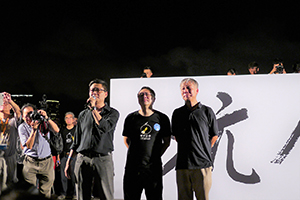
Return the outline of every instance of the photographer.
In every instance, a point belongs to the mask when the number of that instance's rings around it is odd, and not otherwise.
[[[273,68],[269,74],[286,74],[286,72],[284,68],[283,61],[282,59],[276,58],[275,60],[274,58],[273,64]]]
[[[5,91],[0,94],[0,120],[1,124],[0,135],[0,195],[5,186],[11,188],[18,180],[16,176],[17,165],[17,161],[16,150],[18,133],[17,128],[20,123],[20,115],[21,115],[19,106],[11,99],[11,95]],[[11,114],[11,110],[13,111],[13,115]]]
[[[143,69],[143,73],[141,77],[142,78],[148,78],[152,77],[153,73],[151,68],[149,67],[151,66],[147,66]]]
[[[25,159],[23,163],[24,165],[23,171],[24,179],[31,184],[34,185],[38,184],[39,193],[48,198],[52,197],[51,196],[51,188],[53,184],[54,180],[54,164],[52,159],[50,146],[48,142],[44,137],[49,137],[49,129],[54,132],[58,134],[59,129],[55,122],[50,119],[47,115],[46,111],[42,110],[37,110],[35,106],[31,104],[25,104],[21,110],[22,118],[24,121],[18,128],[21,144],[24,148]],[[40,181],[37,183],[37,179]]]

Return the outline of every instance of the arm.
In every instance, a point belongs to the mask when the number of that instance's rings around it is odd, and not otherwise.
[[[48,119],[48,124],[49,122],[50,127],[55,133],[59,133],[59,129],[60,130],[56,123],[48,117],[49,118],[45,118]]]
[[[16,117],[19,118],[21,115],[20,109],[18,105],[11,99],[11,95],[9,93],[5,92],[3,92],[3,97],[4,101],[5,101],[9,103],[11,105]]]
[[[273,74],[277,69],[274,65],[273,68],[270,72],[269,74]]]
[[[48,117],[46,111],[42,110],[39,110],[38,112],[45,117],[46,120],[48,120],[49,125],[51,129],[52,130],[56,133],[60,132],[59,131],[59,128],[55,122]]]
[[[103,118],[102,117],[98,111],[96,110],[92,110],[92,114],[95,121],[97,125],[99,125],[99,121]]]
[[[213,138],[212,136],[211,143],[211,147],[213,147],[213,146],[217,140],[218,138],[218,136],[214,136]]]
[[[171,136],[167,136],[169,137],[163,137],[163,143],[161,151],[161,155],[163,155],[168,147],[170,146]]]
[[[70,162],[70,161],[75,158],[72,157],[73,155],[74,150],[72,148],[69,153],[68,160],[67,158],[66,165],[64,171],[66,177],[69,179],[71,178],[70,175],[71,168],[70,170],[71,167]]]
[[[123,137],[124,143],[127,148],[129,148],[130,140],[128,137],[124,136]]]
[[[101,118],[100,121],[99,121],[94,122],[98,125],[96,125],[97,130],[100,135],[106,133],[108,133],[114,130],[116,126],[117,122],[119,118],[119,112],[113,109],[110,109],[110,111],[106,110],[104,111],[110,113],[103,113],[103,117],[101,114]],[[100,115],[99,112],[98,114]],[[95,112],[94,110],[93,112]]]
[[[28,149],[32,149],[32,147],[33,147],[37,132],[37,127],[38,129],[39,123],[37,121],[33,121],[31,124],[32,130],[25,144]]]

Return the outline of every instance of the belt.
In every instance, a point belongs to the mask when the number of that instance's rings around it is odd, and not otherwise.
[[[90,158],[97,157],[101,157],[109,155],[111,155],[111,152],[105,153],[107,154],[102,153],[88,152],[87,152],[83,151],[85,152],[81,152],[79,153],[85,156]]]
[[[40,159],[36,157],[34,157],[27,155],[29,157],[35,160],[36,161],[41,161],[46,160],[52,157],[51,156],[51,155],[48,156],[44,158],[40,158]]]

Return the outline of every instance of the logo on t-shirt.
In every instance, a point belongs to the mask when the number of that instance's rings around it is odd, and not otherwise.
[[[148,134],[152,132],[152,128],[148,123],[147,121],[145,124],[140,127],[141,134],[140,135],[140,139],[143,140],[150,140],[151,138],[151,134]]]
[[[73,142],[73,138],[71,132],[69,132],[66,136],[66,143],[72,143]]]

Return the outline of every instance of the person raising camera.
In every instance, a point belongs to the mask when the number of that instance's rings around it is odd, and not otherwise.
[[[53,184],[54,180],[54,164],[52,159],[50,146],[48,142],[44,137],[50,137],[49,129],[57,134],[59,132],[59,128],[55,122],[50,119],[47,115],[46,111],[42,110],[37,110],[35,105],[29,104],[25,104],[21,109],[22,118],[24,121],[18,128],[20,139],[21,144],[24,148],[25,159],[24,160],[23,175],[25,180],[29,183],[33,185],[38,185],[38,187],[40,194],[48,198],[52,197],[51,196],[51,188]]]
[[[6,92],[0,92],[0,120],[1,124],[0,133],[0,197],[1,195],[1,190],[6,189],[6,185],[9,190],[18,180],[16,176],[17,167],[16,152],[17,141],[18,133],[17,128],[20,123],[20,115],[21,115],[19,106],[13,101],[10,94]],[[11,112],[12,109],[13,115]]]
[[[283,64],[283,60],[278,58],[276,58],[275,60],[274,58],[273,64],[273,68],[269,74],[286,74],[286,72]]]

